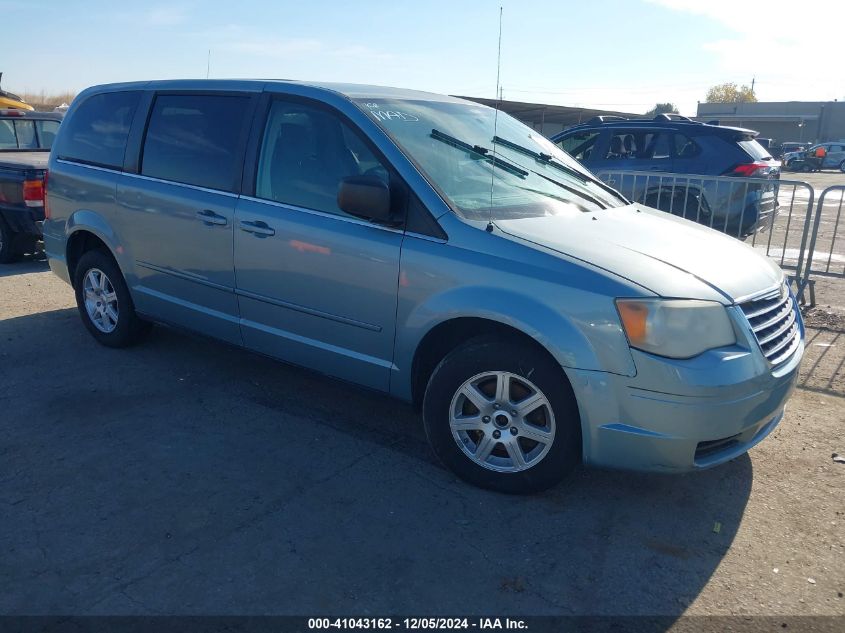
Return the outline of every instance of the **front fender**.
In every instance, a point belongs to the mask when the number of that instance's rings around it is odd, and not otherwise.
[[[416,305],[398,322],[394,361],[399,380],[392,381],[392,390],[398,397],[409,398],[412,387],[411,368],[419,344],[432,329],[450,320],[469,317],[484,319],[511,327],[531,337],[546,349],[562,367],[604,371],[630,376],[635,374],[633,359],[611,301],[603,307],[601,298],[593,296],[594,306],[582,305],[587,311],[579,310],[570,315],[558,310],[531,294],[485,286],[464,286],[451,288],[430,296],[427,300]]]

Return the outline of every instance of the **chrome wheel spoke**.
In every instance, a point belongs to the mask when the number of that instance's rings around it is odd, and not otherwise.
[[[479,411],[484,411],[491,403],[477,387],[473,384],[466,384],[460,389],[460,394],[467,398]]]
[[[105,294],[102,296],[104,302],[110,304],[116,301],[116,292],[112,291]]]
[[[554,438],[554,434],[548,431],[524,423],[519,429],[519,434],[521,437],[529,439],[545,445],[550,444]]]
[[[108,318],[110,325],[117,325],[118,316],[116,311],[111,305],[107,305],[104,310],[104,315]]]
[[[505,442],[505,447],[509,456],[512,461],[515,468],[520,470],[526,467],[526,460],[522,450],[516,438],[514,438],[506,443]]]
[[[497,372],[496,393],[494,400],[498,403],[508,402],[510,394],[510,375],[504,372]]]
[[[532,412],[542,405],[546,403],[546,397],[539,391],[532,394],[515,405],[515,408],[519,416],[524,417]]]
[[[480,414],[475,416],[471,416],[457,417],[453,418],[451,425],[454,431],[479,431],[483,429],[483,425]]]
[[[498,442],[498,441],[494,439],[490,433],[485,433],[477,445],[474,455],[477,460],[481,462],[486,462]]]

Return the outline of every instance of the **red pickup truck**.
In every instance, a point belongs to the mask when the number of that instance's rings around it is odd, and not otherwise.
[[[49,152],[62,118],[61,114],[25,111],[14,109],[0,109],[0,264],[11,262],[21,255],[35,252],[42,235],[41,228],[44,218],[44,194]]]

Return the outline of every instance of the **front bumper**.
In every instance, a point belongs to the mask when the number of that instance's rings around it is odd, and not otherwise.
[[[682,472],[711,467],[730,460],[744,453],[770,433],[782,419],[786,402],[794,389],[804,348],[803,341],[790,359],[773,371],[758,351],[737,346],[708,352],[694,359],[674,361],[632,350],[638,370],[636,378],[594,371],[567,370],[578,400],[581,416],[585,463],[597,466],[659,472]]]

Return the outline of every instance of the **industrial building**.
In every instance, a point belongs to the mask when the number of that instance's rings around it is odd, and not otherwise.
[[[699,103],[696,119],[702,121],[718,120],[722,124],[748,128],[758,131],[762,137],[772,138],[776,142],[794,141],[808,143],[845,140],[845,102],[834,101],[822,102],[792,102],[724,103]]]
[[[634,118],[641,117],[642,115],[595,109],[552,105],[535,103],[490,99],[464,96],[459,98],[498,108],[548,137],[576,124],[585,122],[597,115],[613,115]]]

